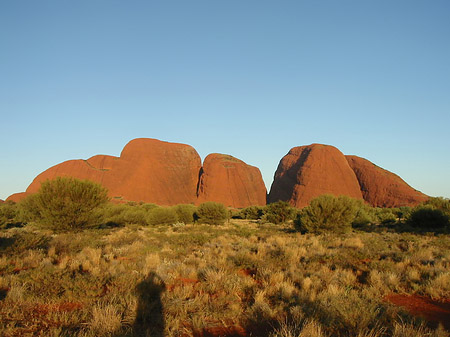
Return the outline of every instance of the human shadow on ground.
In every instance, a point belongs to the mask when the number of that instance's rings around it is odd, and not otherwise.
[[[164,317],[164,310],[161,298],[162,293],[165,291],[166,287],[164,282],[158,274],[151,272],[147,277],[136,286],[136,291],[138,298],[137,312],[135,321],[132,328],[133,336],[158,337],[164,337],[165,324]]]

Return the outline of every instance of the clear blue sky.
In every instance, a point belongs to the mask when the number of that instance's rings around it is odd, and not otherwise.
[[[450,4],[449,0],[305,1],[210,1],[159,1],[89,0],[79,1],[15,0],[0,2],[0,198],[25,190],[35,176],[51,166],[69,159],[86,159],[95,154],[119,155],[124,145],[133,138],[145,137],[190,144],[204,157],[213,152],[230,154],[260,168],[268,188],[280,159],[294,146],[321,143],[334,145],[344,153],[361,156],[399,175],[412,186],[430,195],[450,197]]]

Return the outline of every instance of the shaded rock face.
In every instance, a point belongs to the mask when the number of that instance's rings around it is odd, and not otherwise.
[[[350,166],[354,171],[359,182],[364,200],[374,207],[389,207],[414,206],[427,200],[428,196],[412,188],[403,180],[395,174],[379,167],[366,159],[355,156],[345,156]]]
[[[28,195],[38,191],[43,181],[61,176],[68,176],[80,179],[85,179],[99,183],[106,187],[112,200],[121,201],[140,201],[162,205],[169,205],[197,203],[205,201],[217,201],[233,207],[245,207],[256,204],[265,205],[266,191],[259,169],[230,156],[212,154],[205,159],[205,166],[202,170],[201,159],[195,149],[189,145],[165,142],[153,139],[147,139],[142,138],[130,141],[123,149],[120,157],[97,155],[85,160],[71,160],[55,165],[37,176],[24,193],[16,193],[7,199],[18,202]]]
[[[196,202],[198,176],[201,165],[201,159],[195,149],[188,145],[165,142],[153,139],[141,139],[131,140],[124,148],[120,157],[98,155],[86,160],[70,160],[52,167],[37,176],[24,194],[17,194],[10,197],[11,200],[21,199],[25,196],[38,191],[42,182],[48,179],[53,179],[59,176],[69,176],[77,178],[90,180],[101,184],[107,188],[111,199],[150,202],[162,205],[171,205],[181,203],[192,203]]]
[[[268,198],[268,202],[275,202],[279,200],[287,201],[293,206],[300,208],[308,205],[311,200],[323,194],[342,195],[346,195],[355,198],[362,199],[362,195],[359,184],[355,174],[349,165],[345,157],[337,148],[327,145],[314,144],[307,146],[293,147],[288,154],[284,156],[278,165]]]
[[[265,205],[266,201],[266,189],[260,172],[258,168],[248,165],[240,160],[228,155],[218,154],[210,154],[205,158],[202,171],[200,177],[198,191],[198,202],[213,201],[222,203],[226,206],[241,208],[253,205]]]

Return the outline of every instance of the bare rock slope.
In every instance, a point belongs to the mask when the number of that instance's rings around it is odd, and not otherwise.
[[[162,205],[172,205],[180,203],[192,203],[196,202],[198,176],[201,165],[201,159],[197,152],[189,145],[165,142],[154,139],[141,138],[130,141],[124,148],[120,157],[98,155],[86,160],[70,160],[54,166],[37,176],[27,189],[25,195],[37,192],[41,183],[47,179],[52,179],[59,176],[69,176],[77,178],[90,180],[101,184],[108,189],[111,198],[121,200],[150,202]],[[23,198],[23,194],[10,196],[10,199],[15,200]]]
[[[428,199],[428,196],[412,188],[405,181],[395,174],[379,167],[366,159],[355,156],[346,156],[347,161],[355,173],[360,185],[364,199],[371,205],[377,207],[389,207],[414,206]]]
[[[154,203],[160,205],[193,204],[205,201],[213,201],[220,202],[232,207],[244,207],[252,205],[265,205],[266,191],[259,169],[230,156],[213,154],[207,157],[205,161],[205,166],[202,170],[201,158],[193,147],[183,144],[165,142],[154,139],[141,138],[130,141],[123,149],[120,157],[97,155],[85,160],[70,160],[56,165],[39,174],[33,181],[24,193],[18,193],[11,196],[7,200],[19,201],[28,195],[38,191],[43,181],[61,176],[68,176],[80,179],[87,179],[101,184],[108,189],[110,198],[117,201],[133,201]]]
[[[362,199],[362,196],[359,184],[355,174],[349,165],[344,155],[336,148],[332,146],[319,144],[314,144],[307,146],[294,147],[281,160],[276,171],[268,199],[269,203],[279,200],[287,201],[293,206],[301,208],[309,204],[311,200],[323,194],[342,195],[346,195],[355,198]]]
[[[118,201],[140,201],[166,205],[185,203],[196,204],[207,201],[216,201],[231,207],[241,208],[253,205],[264,205],[266,201],[266,189],[259,169],[229,155],[211,154],[206,157],[203,166],[199,155],[193,147],[183,144],[165,142],[154,139],[140,138],[130,141],[124,148],[120,157],[101,155],[94,156],[86,160],[70,160],[54,166],[43,172],[36,177],[25,192],[13,194],[7,200],[19,201],[28,195],[38,191],[42,182],[60,176],[69,176],[81,179],[87,179],[101,184],[107,188],[112,199]],[[320,144],[294,147],[280,160],[268,198],[268,202],[283,200],[298,208],[306,206],[314,198],[323,194],[344,195],[364,200],[373,206],[385,207],[412,206],[424,201],[429,197],[412,188],[398,176],[377,166],[365,159],[354,156],[344,156],[336,147]]]
[[[240,208],[252,205],[265,205],[266,201],[266,189],[260,172],[258,168],[251,166],[229,155],[219,154],[210,154],[205,158],[201,175],[200,176],[198,192],[198,202],[211,201],[221,202],[225,205]]]

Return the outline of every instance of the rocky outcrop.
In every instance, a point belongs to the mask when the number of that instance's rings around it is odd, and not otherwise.
[[[54,166],[37,176],[27,189],[26,193],[13,195],[9,199],[17,201],[29,194],[37,192],[42,182],[46,180],[61,176],[69,176],[77,178],[90,180],[101,184],[107,188],[111,199],[149,202],[161,205],[172,205],[182,203],[192,203],[196,202],[198,176],[201,165],[201,160],[197,152],[189,145],[165,142],[154,139],[146,139],[142,138],[130,141],[124,148],[120,157],[98,155],[86,160],[70,160]]]
[[[371,205],[377,207],[389,207],[414,206],[428,199],[428,196],[414,189],[398,176],[395,174],[377,166],[366,159],[355,156],[346,156],[347,161],[355,173],[361,187],[363,198]]]
[[[311,200],[323,194],[342,195],[346,195],[355,198],[362,199],[359,183],[353,171],[349,165],[345,157],[337,148],[327,145],[314,144],[307,146],[293,147],[288,154],[283,157],[277,168],[268,199],[269,202],[275,202],[279,200],[287,201],[293,206],[301,208],[309,204]]]
[[[202,168],[200,157],[193,147],[183,144],[165,142],[154,139],[141,138],[130,141],[124,148],[120,156],[97,155],[85,160],[70,160],[54,166],[43,172],[36,177],[25,192],[13,194],[7,200],[18,201],[38,191],[43,181],[61,176],[68,176],[80,179],[87,179],[101,184],[108,189],[110,197],[116,201],[130,201],[154,203],[161,205],[172,205],[184,203],[196,204],[207,201],[216,201],[231,207],[241,208],[253,205],[264,205],[266,201],[266,190],[259,169],[229,155],[211,154],[206,157]],[[280,161],[267,200],[271,202],[283,200],[298,208],[306,206],[314,198],[323,194],[344,195],[365,200],[373,206],[384,207],[413,206],[427,199],[426,195],[413,189],[398,176],[375,165],[369,161],[355,156],[344,156],[337,148],[327,145],[313,144],[308,146],[293,147]]]
[[[97,155],[85,160],[70,160],[54,166],[43,172],[36,177],[24,193],[18,193],[11,196],[7,200],[19,201],[28,195],[38,191],[42,182],[46,180],[62,176],[68,176],[80,179],[85,179],[99,183],[108,189],[110,198],[117,201],[140,201],[162,205],[170,205],[196,203],[207,201],[216,201],[232,207],[244,207],[252,205],[265,205],[266,191],[259,169],[249,165],[231,156],[214,154],[207,156],[202,170],[201,159],[197,152],[189,145],[165,142],[154,139],[146,139],[142,138],[130,141],[124,148],[120,157]]]
[[[211,201],[219,202],[232,207],[241,208],[253,205],[265,205],[266,201],[266,189],[259,169],[253,166],[248,165],[242,161],[229,155],[219,154],[210,154],[205,158],[202,171],[200,176],[198,192],[198,202]]]

